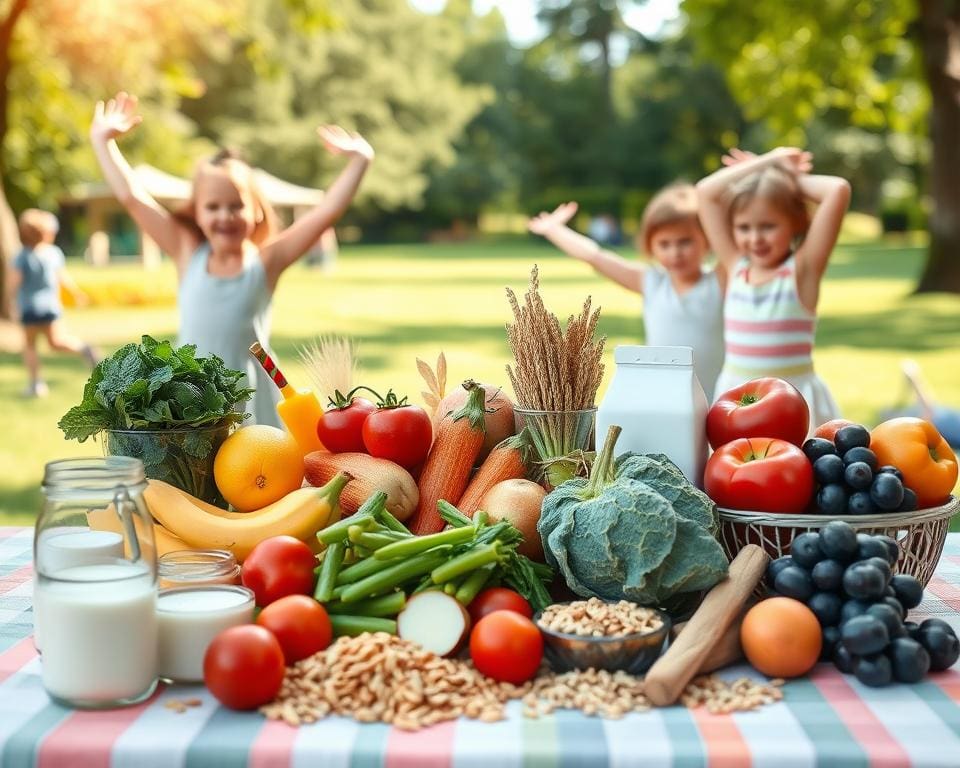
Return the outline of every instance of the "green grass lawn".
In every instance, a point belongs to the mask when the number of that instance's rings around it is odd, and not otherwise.
[[[414,360],[418,356],[432,363],[442,349],[446,355],[452,384],[469,377],[506,385],[505,365],[512,361],[503,325],[512,318],[503,289],[508,286],[523,294],[532,264],[540,265],[541,291],[548,308],[563,319],[579,310],[587,294],[602,308],[600,330],[608,336],[604,390],[612,370],[613,346],[643,341],[640,299],[540,242],[520,239],[448,245],[345,246],[333,272],[297,265],[284,276],[274,298],[273,345],[288,378],[297,385],[308,384],[296,350],[319,334],[347,334],[359,343],[363,382],[381,392],[390,387],[418,402],[423,388]],[[916,358],[939,401],[960,407],[960,297],[946,294],[910,295],[922,262],[923,248],[879,243],[841,246],[834,255],[821,297],[815,365],[833,392],[846,417],[873,425],[881,412],[904,397],[899,366],[903,356]],[[52,392],[45,400],[20,399],[26,378],[18,354],[0,353],[0,412],[4,413],[5,431],[0,446],[0,524],[30,523],[39,507],[39,485],[45,461],[101,453],[99,444],[65,442],[55,423],[80,397],[88,372],[79,358],[44,354],[43,367]],[[176,310],[172,303],[134,307],[94,307],[69,311],[67,321],[71,330],[109,351],[144,334],[175,338]],[[168,297],[175,292],[175,274],[169,263],[157,272],[144,273],[137,265],[123,264],[99,271],[79,265],[71,268],[80,285],[92,288],[102,281],[146,287]]]

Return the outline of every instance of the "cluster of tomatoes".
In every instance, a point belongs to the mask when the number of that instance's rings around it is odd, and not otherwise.
[[[333,453],[360,452],[392,461],[408,470],[414,469],[425,460],[433,439],[432,419],[422,407],[406,402],[406,398],[398,399],[391,389],[384,398],[365,386],[358,386],[345,395],[337,390],[317,427],[318,436],[325,447]],[[355,394],[364,389],[377,398],[377,403]]]
[[[722,395],[709,410],[706,421],[707,437],[714,452],[705,466],[704,489],[720,507],[772,513],[872,514],[878,511],[903,512],[937,506],[946,502],[958,478],[958,466],[956,456],[933,424],[920,418],[905,417],[888,420],[871,430],[840,418],[819,426],[810,440],[806,439],[809,423],[809,407],[800,392],[787,382],[776,378],[755,379]]]

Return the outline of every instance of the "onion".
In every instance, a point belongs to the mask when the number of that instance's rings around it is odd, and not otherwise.
[[[525,479],[510,479],[496,484],[484,495],[479,504],[479,509],[486,512],[490,521],[508,520],[523,534],[524,540],[518,547],[518,553],[542,562],[544,558],[542,543],[537,527],[540,518],[542,505],[546,492],[539,484]]]

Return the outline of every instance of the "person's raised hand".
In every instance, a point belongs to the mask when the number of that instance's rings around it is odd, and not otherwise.
[[[721,161],[724,166],[731,166],[736,165],[756,157],[755,153],[737,148],[733,147],[722,157]]]
[[[560,205],[551,213],[542,212],[529,220],[527,226],[529,231],[535,234],[544,235],[555,227],[565,225],[571,220],[578,210],[578,203],[571,201]]]
[[[371,161],[374,156],[374,151],[370,144],[358,133],[348,131],[336,125],[326,125],[318,127],[317,131],[327,150],[333,154],[355,155]]]
[[[107,102],[97,101],[94,116],[90,129],[91,139],[108,141],[127,133],[142,122],[142,117],[137,111],[138,101],[137,97],[122,91]]]
[[[813,157],[812,153],[793,147],[779,147],[766,154],[785,170],[795,174],[802,174],[809,173],[813,167],[812,161]]]

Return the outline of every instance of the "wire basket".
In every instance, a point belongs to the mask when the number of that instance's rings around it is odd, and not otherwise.
[[[894,568],[895,572],[914,575],[925,588],[932,576],[942,553],[951,517],[960,510],[960,499],[951,496],[949,501],[941,506],[900,514],[881,514],[866,516],[836,516],[763,513],[718,508],[720,527],[718,538],[730,560],[747,544],[755,544],[762,547],[773,559],[788,554],[794,537],[804,532],[817,530],[834,520],[842,520],[848,523],[859,532],[892,536],[898,543],[902,554]]]

